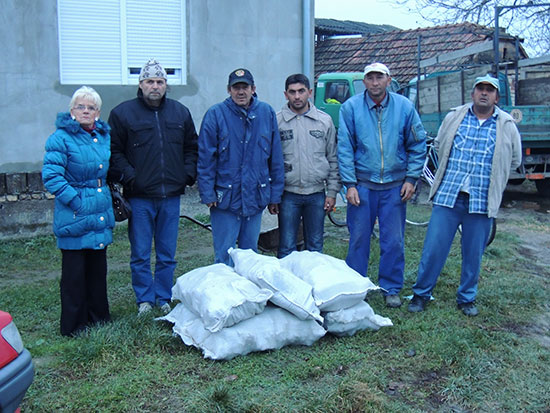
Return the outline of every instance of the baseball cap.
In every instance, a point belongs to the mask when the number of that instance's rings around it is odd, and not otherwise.
[[[488,74],[484,75],[486,76],[477,77],[475,80],[473,88],[475,88],[478,84],[482,84],[483,83],[488,84],[492,86],[498,91],[500,92],[499,83],[498,79],[497,79],[493,77]]]
[[[364,73],[365,77],[368,73],[375,72],[382,73],[387,75],[390,76],[390,72],[387,66],[381,63],[377,62],[376,62],[366,66],[364,69]]]
[[[242,68],[240,68],[233,71],[229,74],[228,86],[231,86],[237,83],[246,83],[250,85],[254,85],[254,80],[252,75],[249,70]]]

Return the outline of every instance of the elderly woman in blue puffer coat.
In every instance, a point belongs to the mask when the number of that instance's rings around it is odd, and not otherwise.
[[[70,112],[59,113],[56,122],[57,130],[47,139],[42,175],[45,188],[55,196],[55,204],[53,230],[62,254],[62,266],[60,286],[61,300],[61,335],[74,336],[93,324],[110,321],[106,279],[107,271],[106,248],[112,241],[112,230],[115,224],[109,187],[106,182],[110,155],[110,137],[108,124],[100,120],[101,98],[94,89],[83,86],[73,94],[70,104]]]

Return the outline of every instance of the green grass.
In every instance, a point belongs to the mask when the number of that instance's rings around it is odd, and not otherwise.
[[[548,320],[548,276],[534,277],[523,273],[524,258],[518,252],[519,242],[515,235],[499,231],[484,259],[478,301],[481,314],[471,320],[456,310],[455,296],[460,270],[460,252],[456,241],[434,294],[436,298],[422,315],[407,313],[406,306],[393,310],[386,309],[380,294],[369,295],[369,302],[377,313],[391,318],[395,325],[375,332],[366,330],[346,339],[327,335],[311,347],[287,347],[280,350],[253,354],[221,362],[205,360],[197,349],[185,346],[179,338],[172,336],[171,324],[155,322],[152,317],[138,318],[130,279],[128,242],[124,225],[115,230],[115,242],[108,250],[109,270],[108,281],[112,323],[92,329],[76,339],[63,338],[58,332],[60,255],[52,236],[4,243],[1,251],[0,308],[12,314],[35,363],[36,375],[22,406],[22,412],[158,412],[386,412],[547,411],[550,407],[549,391],[544,391],[550,381],[550,351],[536,339],[536,334],[548,335],[548,330],[537,330],[534,320]],[[187,221],[179,234],[177,275],[213,261],[210,233]],[[403,295],[411,294],[426,228],[407,227],[405,283]],[[327,221],[325,252],[343,259],[347,249],[345,230],[336,228]],[[379,251],[377,242],[372,242],[371,273],[376,274]],[[547,223],[537,223],[535,231],[550,231]]]

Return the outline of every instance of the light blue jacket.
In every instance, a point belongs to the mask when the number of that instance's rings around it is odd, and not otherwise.
[[[342,182],[349,187],[361,182],[370,186],[377,185],[384,187],[393,186],[406,180],[414,184],[421,174],[426,154],[426,134],[419,117],[411,102],[403,96],[388,92],[379,110],[366,91],[362,94],[356,95],[347,100],[341,107],[338,135],[338,151],[339,169]]]
[[[110,154],[110,137],[108,124],[100,120],[96,121],[96,128],[91,134],[82,129],[79,123],[71,118],[69,112],[58,114],[56,124],[57,130],[47,139],[42,175],[45,188],[55,196],[55,204],[53,230],[57,238],[57,244],[60,249],[74,250],[85,249],[102,249],[112,242],[112,230],[115,224],[109,187],[106,183]]]

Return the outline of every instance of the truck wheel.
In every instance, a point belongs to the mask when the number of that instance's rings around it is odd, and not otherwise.
[[[545,178],[547,179],[536,180],[535,183],[537,190],[539,194],[545,197],[549,197],[550,199],[550,178]]]

